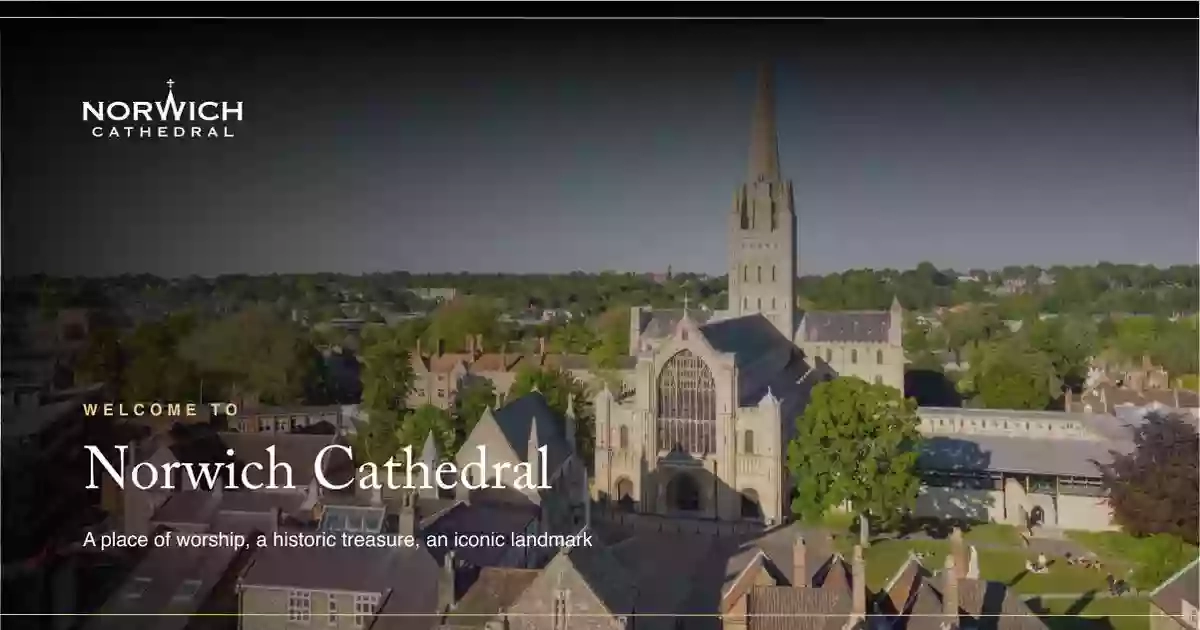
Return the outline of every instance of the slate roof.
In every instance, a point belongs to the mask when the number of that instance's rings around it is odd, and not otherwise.
[[[886,597],[881,600],[884,612],[893,618],[893,630],[941,630],[944,619],[942,589],[944,571],[934,574],[922,565],[919,560],[911,556],[887,585]],[[1020,596],[1001,582],[960,578],[957,582],[960,627],[968,626],[982,630],[1044,630],[1048,627],[1022,600]]]
[[[1077,439],[1054,439],[961,434],[952,437],[943,435],[929,436],[921,441],[918,464],[920,468],[944,471],[1000,472],[1042,474],[1099,478],[1098,464],[1112,463],[1112,450],[1122,451],[1129,447],[1120,443]]]
[[[641,331],[641,335],[648,338],[661,338],[673,334],[676,326],[682,319],[685,313],[685,309],[662,309],[647,311],[648,319]],[[711,316],[708,312],[690,309],[686,311],[687,316],[698,324],[703,324],[709,320]]]
[[[531,521],[537,520],[539,516],[538,508],[532,504],[518,505],[478,503],[458,503],[448,510],[441,511],[436,519],[422,523],[422,534],[449,534],[460,533],[472,534],[495,533],[510,534],[524,532]],[[456,549],[457,557],[477,567],[496,566],[509,550],[508,546],[481,545],[474,547],[464,547]],[[441,548],[432,548],[428,550],[440,563],[445,550]]]
[[[1183,622],[1182,612],[1182,604],[1185,600],[1193,606],[1200,607],[1200,562],[1200,558],[1197,558],[1158,587],[1151,594],[1151,600],[1154,605],[1165,613]]]
[[[887,343],[889,329],[892,324],[892,317],[890,311],[808,311],[802,314],[802,323],[801,338],[808,342],[824,343],[831,342],[854,342]]]
[[[85,630],[180,630],[192,620],[187,616],[202,608],[231,568],[235,570],[239,557],[238,550],[232,547],[205,548],[168,546],[151,548],[122,584],[109,598],[98,612],[105,616],[91,617],[85,626]],[[165,613],[176,616],[160,616]]]
[[[390,588],[398,588],[402,593],[424,594],[418,587],[423,581],[436,585],[440,570],[438,563],[423,547],[390,547],[386,549],[348,546],[326,547],[295,547],[269,546],[258,550],[243,575],[242,582],[245,586],[281,587],[311,590],[336,590],[363,593],[384,593]],[[436,591],[434,597],[423,603],[419,610],[424,612],[436,610]]]
[[[538,441],[547,448],[547,469],[553,474],[569,457],[571,450],[564,437],[565,420],[549,407],[544,397],[539,392],[531,392],[508,402],[503,406],[493,411],[493,416],[501,431],[522,463],[527,460],[531,424],[536,422]]]
[[[488,620],[502,611],[507,610],[534,581],[540,574],[539,570],[529,569],[495,568],[490,567],[482,569],[476,581],[456,604],[453,615],[448,617],[445,626],[467,628],[483,628]]]
[[[747,626],[749,630],[839,630],[845,626],[852,608],[852,598],[848,592],[838,589],[812,588],[796,588],[788,586],[759,586],[751,589],[747,601]]]
[[[699,329],[709,344],[717,351],[734,355],[736,365],[741,366],[753,363],[766,354],[778,348],[794,346],[793,342],[780,333],[767,318],[759,314],[754,314],[705,324]]]

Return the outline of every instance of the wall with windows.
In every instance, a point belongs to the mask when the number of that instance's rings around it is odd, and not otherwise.
[[[904,370],[906,361],[902,346],[882,343],[866,343],[840,342],[838,343],[802,343],[801,346],[806,356],[822,360],[841,376],[854,376],[871,383],[882,384],[904,391]]]
[[[382,593],[358,593],[339,591],[302,590],[282,588],[245,587],[242,594],[239,621],[241,630],[281,630],[300,627],[319,627],[340,630],[354,630],[367,627],[381,599]]]

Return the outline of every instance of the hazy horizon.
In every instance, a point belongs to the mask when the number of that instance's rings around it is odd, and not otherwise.
[[[58,22],[4,35],[2,60],[4,273],[97,276],[146,273],[168,277],[287,273],[565,273],[585,271],[724,273],[726,215],[746,167],[755,66],[766,57],[775,63],[782,172],[794,184],[798,219],[800,276],[868,268],[909,269],[924,261],[960,271],[1020,265],[1153,264],[1160,267],[1197,263],[1197,39],[1193,21],[655,22],[588,23],[290,22]],[[162,99],[169,78],[179,99],[244,101],[246,114],[233,139],[94,139],[79,115],[80,101]]]

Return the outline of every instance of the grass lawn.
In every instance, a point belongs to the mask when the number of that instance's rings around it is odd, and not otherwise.
[[[969,544],[997,546],[1010,546],[1015,549],[1023,546],[1023,538],[1014,526],[995,523],[986,523],[970,527],[964,534],[964,540]]]
[[[1083,604],[1081,609],[1079,601],[1067,599],[1027,600],[1031,608],[1040,613],[1047,614],[1043,618],[1051,630],[1106,630],[1110,627],[1114,630],[1149,630],[1149,605],[1147,599],[1135,597],[1122,597],[1120,598],[1097,598]],[[1052,616],[1065,614],[1077,615],[1060,617]]]
[[[1140,590],[1151,590],[1197,557],[1198,548],[1170,536],[1158,536],[1138,538],[1122,532],[1100,532],[1068,531],[1067,536],[1095,553],[1106,564],[1111,565],[1119,576],[1127,567],[1135,570],[1129,578],[1130,583]]]
[[[1047,574],[1033,574],[1025,571],[1025,562],[1034,560],[1037,555],[1023,550],[979,549],[980,578],[1009,584],[1015,591],[1026,594],[1065,594],[1107,589],[1105,574],[1094,570],[1070,566],[1061,558],[1051,558],[1054,562]],[[950,546],[946,540],[882,540],[872,544],[864,553],[868,586],[874,589],[882,589],[912,552],[925,552],[924,566],[932,570],[943,568]],[[856,541],[854,536],[836,536],[834,545],[847,557]]]

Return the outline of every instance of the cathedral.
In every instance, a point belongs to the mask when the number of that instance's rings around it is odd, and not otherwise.
[[[792,184],[781,175],[775,120],[775,102],[771,73],[765,70],[759,76],[753,114],[747,179],[736,191],[728,222],[728,310],[712,314],[683,310],[632,309],[629,353],[637,360],[626,391],[614,393],[605,388],[596,397],[595,499],[612,501],[638,512],[731,520],[752,519],[775,525],[790,515],[791,480],[786,465],[787,444],[815,384],[839,375],[850,375],[903,390],[902,308],[896,301],[888,311],[802,312],[797,305],[797,221]]]

